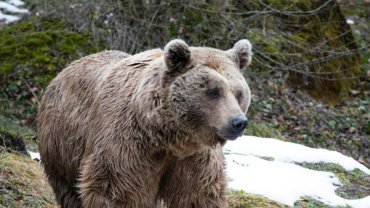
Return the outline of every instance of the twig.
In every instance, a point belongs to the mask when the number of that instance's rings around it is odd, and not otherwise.
[[[38,104],[39,104],[39,100],[36,94],[35,94],[30,86],[26,81],[27,80],[22,79],[22,80],[28,88],[30,92],[31,92],[35,99],[37,103]]]

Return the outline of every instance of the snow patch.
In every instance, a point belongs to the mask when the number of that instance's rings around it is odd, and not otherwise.
[[[40,154],[38,152],[28,151],[28,152],[30,155],[32,160],[36,159],[40,160]]]
[[[26,9],[21,9],[17,7],[25,5],[24,4],[24,2],[19,0],[9,0],[6,2],[0,1],[0,22],[5,22],[5,24],[7,24],[12,23],[17,21],[21,18],[19,14],[26,14],[30,12]],[[16,14],[18,14],[19,15],[14,15],[4,14],[4,12]]]
[[[6,15],[2,13],[1,12],[0,10],[0,20],[5,20],[5,24],[7,24],[18,21],[20,18],[20,17],[12,15]]]
[[[324,203],[333,206],[349,206],[357,208],[370,208],[370,196],[360,199],[350,200],[342,198],[335,194],[335,190],[342,185],[335,174],[328,172],[311,170],[295,164],[304,162],[313,163],[323,162],[328,163],[335,163],[342,166],[347,170],[352,170],[357,168],[370,175],[370,170],[353,159],[336,152],[323,149],[315,149],[296,144],[268,138],[261,138],[249,136],[244,136],[233,142],[227,142],[224,148],[227,165],[227,172],[229,180],[229,188],[246,191],[250,193],[262,195],[286,205],[293,206],[294,202],[305,196],[311,197]],[[264,157],[274,158],[274,160],[270,161],[259,158]]]
[[[19,0],[7,0],[7,2],[16,6],[23,6],[25,3],[23,1]]]
[[[270,138],[262,138],[251,136],[243,136],[232,142],[227,142],[224,148],[226,152],[233,152],[244,155],[248,155],[262,157],[271,157],[278,161],[292,163],[304,163],[302,162],[315,163],[323,162],[326,163],[333,163],[337,164],[341,166],[348,171],[354,170],[356,168],[370,175],[370,170],[352,158],[344,155],[338,152],[325,149],[319,149],[307,147],[299,144],[292,143]]]
[[[0,9],[2,9],[9,12],[14,13],[28,13],[30,12],[26,9],[21,9],[11,4],[5,2],[1,2],[0,0]]]

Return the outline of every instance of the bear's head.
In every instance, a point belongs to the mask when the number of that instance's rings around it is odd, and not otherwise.
[[[249,41],[244,39],[237,42],[230,50],[224,51],[216,49],[203,47],[190,47],[182,40],[177,39],[169,42],[164,49],[164,69],[162,79],[162,87],[166,87],[168,91],[167,101],[175,113],[176,119],[181,127],[196,134],[203,144],[215,144],[215,142],[223,144],[228,140],[233,140],[242,135],[248,124],[246,113],[250,104],[251,94],[249,87],[241,72],[250,64],[252,57],[252,47]]]

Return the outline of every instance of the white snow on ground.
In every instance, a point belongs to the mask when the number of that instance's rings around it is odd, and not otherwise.
[[[16,13],[27,13],[30,12],[26,9],[21,9],[11,4],[5,2],[1,2],[0,0],[0,9],[2,9],[9,12]]]
[[[324,203],[333,206],[350,206],[356,208],[370,208],[370,196],[360,199],[350,200],[339,197],[335,192],[338,187],[342,185],[337,177],[332,173],[328,172],[311,170],[295,164],[304,162],[313,163],[323,162],[328,163],[335,163],[340,165],[347,170],[352,170],[357,168],[370,175],[370,170],[353,159],[336,152],[323,149],[315,149],[296,144],[268,138],[261,138],[248,136],[244,136],[234,141],[229,142],[224,146],[227,165],[227,170],[229,181],[229,188],[245,191],[249,193],[258,194],[262,195],[286,205],[293,206],[294,202],[305,196],[311,197]],[[272,162],[259,157],[270,157],[275,159]]]
[[[24,2],[19,0],[9,0],[6,2],[0,1],[0,22],[5,22],[5,24],[7,24],[18,21],[20,18],[20,16],[15,14],[26,14],[30,12],[26,9],[21,9],[17,7],[20,6],[24,5]],[[12,15],[8,14],[4,14],[4,12],[14,13]]]
[[[25,3],[23,1],[19,0],[7,0],[7,2],[16,6],[23,6]]]
[[[226,151],[230,151],[245,155],[258,156],[271,157],[278,161],[285,162],[293,162],[300,163],[304,162],[315,163],[323,162],[328,163],[335,163],[340,165],[347,170],[353,170],[357,168],[366,173],[370,175],[370,170],[352,158],[344,155],[338,152],[324,149],[318,149],[307,147],[302,145],[269,138],[262,138],[250,136],[243,136],[232,142],[228,142],[224,148]]]
[[[36,159],[40,160],[40,154],[38,152],[28,151],[28,152],[30,155],[32,160]]]
[[[0,20],[5,20],[5,24],[7,24],[18,21],[20,18],[20,17],[12,15],[6,15],[2,13],[1,12],[0,10]]]

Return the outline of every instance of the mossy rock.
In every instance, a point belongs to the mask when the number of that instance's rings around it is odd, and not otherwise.
[[[66,65],[74,60],[86,55],[99,51],[101,48],[102,43],[96,43],[90,34],[77,31],[63,20],[50,16],[48,17],[31,17],[16,24],[6,26],[0,29],[0,89],[1,97],[0,101],[2,105],[0,110],[5,111],[4,108],[11,108],[15,109],[19,107],[26,110],[18,110],[18,112],[11,112],[19,117],[33,120],[37,109],[37,102],[39,101],[42,90],[46,87],[50,80],[56,76]]]
[[[17,137],[4,130],[0,128],[0,151],[12,150],[15,151],[19,152],[23,154],[28,155],[27,151],[26,150],[25,144],[22,138],[21,137]]]
[[[52,190],[47,181],[40,164],[32,160],[28,157],[18,153],[0,153],[0,207],[32,207],[36,208],[51,207],[56,207],[56,204]]]
[[[22,138],[22,139],[25,144],[27,150],[34,151],[38,151],[37,143],[37,139],[35,130],[29,126],[25,125],[24,125],[18,120],[11,117],[10,117],[8,112],[2,112],[0,111],[0,133],[2,132],[1,131],[6,132],[7,135],[11,135],[14,138]]]

